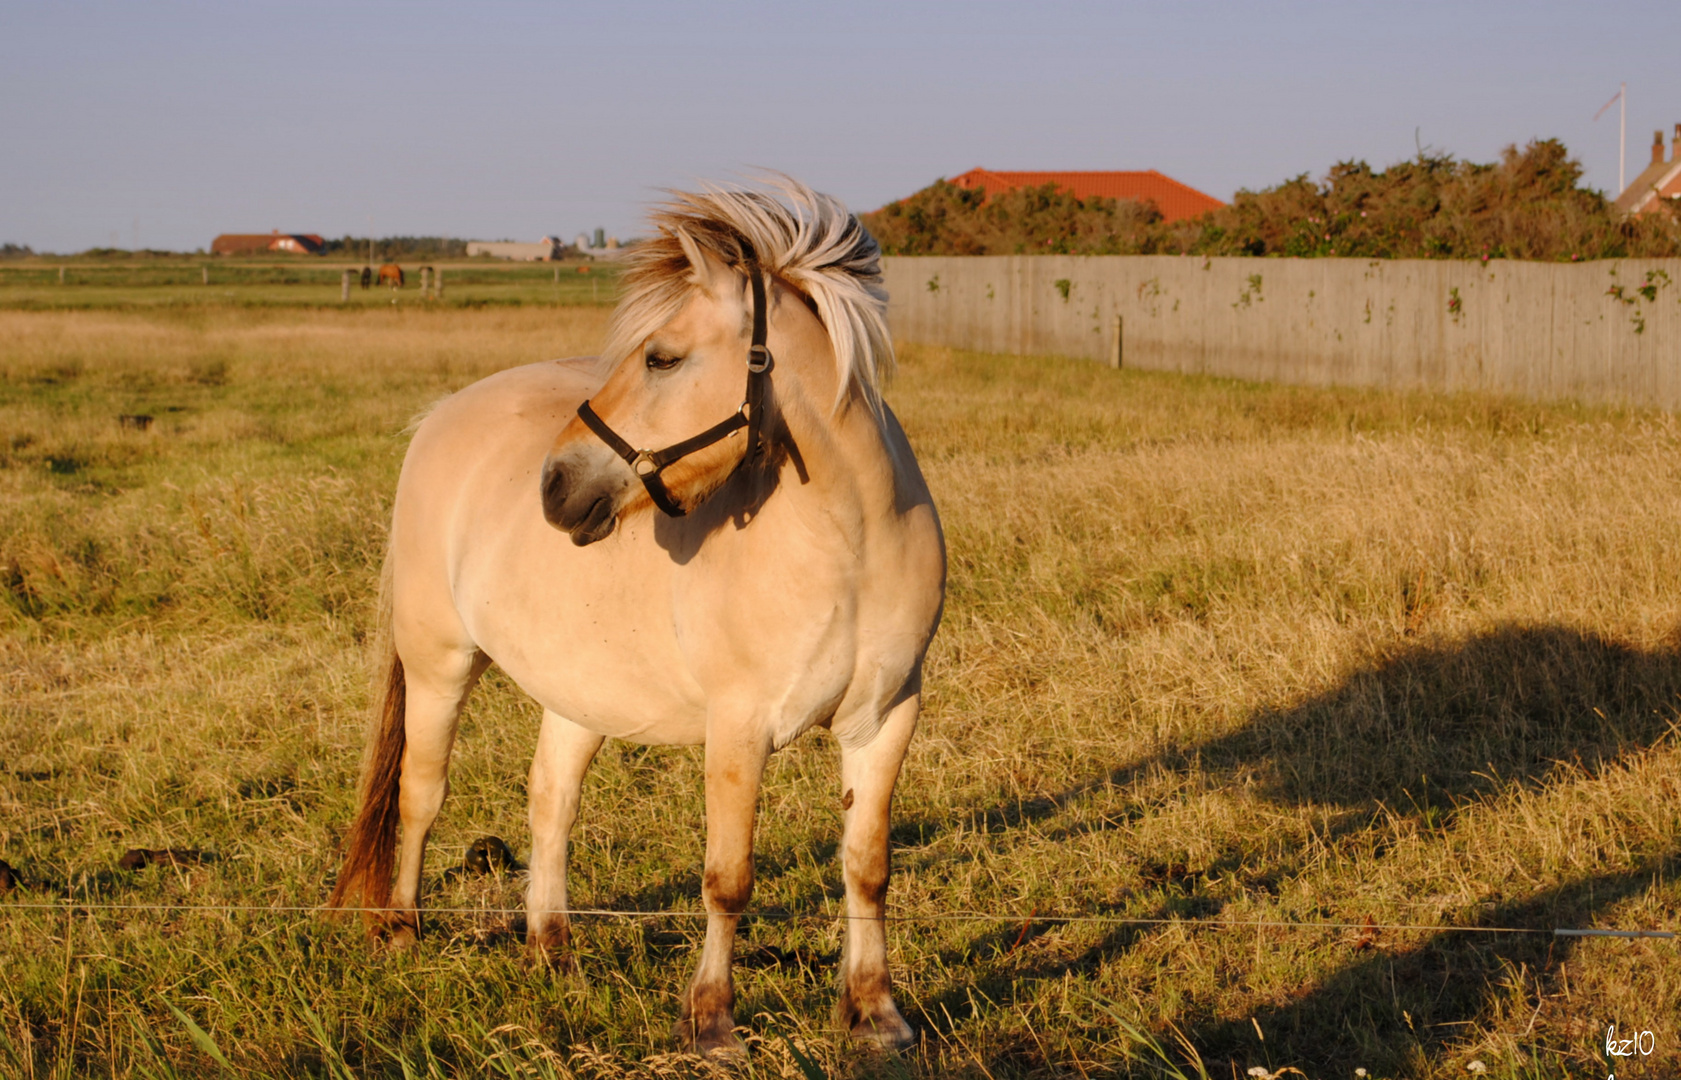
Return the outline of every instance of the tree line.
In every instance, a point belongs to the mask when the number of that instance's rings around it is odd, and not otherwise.
[[[1379,171],[1362,161],[1339,162],[1317,183],[1305,173],[1260,191],[1239,190],[1231,204],[1197,218],[1167,223],[1154,203],[1095,197],[1081,200],[1051,185],[988,195],[983,189],[963,189],[942,179],[906,199],[860,216],[888,255],[1061,254],[1172,254],[1319,257],[1575,260],[1623,257],[1671,257],[1681,253],[1681,218],[1673,204],[1635,218],[1622,217],[1603,193],[1581,186],[1582,166],[1556,138],[1507,147],[1497,163],[1479,164],[1428,151]]]
[[[466,256],[467,241],[448,237],[434,236],[392,236],[372,240],[374,259],[381,261],[397,261],[429,258],[433,259],[462,258]],[[369,251],[369,238],[346,236],[335,239],[325,239],[323,255],[334,258],[366,259]]]
[[[465,258],[468,241],[449,237],[433,236],[394,236],[373,239],[372,246],[374,258],[381,261],[428,259]],[[337,239],[325,239],[323,255],[341,259],[367,259],[370,239],[346,235]],[[109,259],[147,257],[164,258],[191,253],[149,249],[138,251],[108,247],[95,247],[79,253],[83,257]],[[36,254],[29,246],[7,242],[0,245],[0,259],[17,259],[30,257]],[[274,252],[260,252],[264,256],[279,254]]]

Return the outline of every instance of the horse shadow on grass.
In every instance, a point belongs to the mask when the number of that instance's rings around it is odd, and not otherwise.
[[[1672,647],[1646,651],[1559,626],[1504,626],[1463,640],[1400,645],[1326,690],[1288,706],[1261,711],[1236,731],[1103,769],[1055,794],[898,826],[896,836],[926,840],[963,823],[992,833],[1032,826],[1040,837],[1063,839],[1096,829],[1125,829],[1137,815],[1126,813],[1060,825],[1056,819],[1079,800],[1134,783],[1158,771],[1201,774],[1208,783],[1246,785],[1274,804],[1335,808],[1333,833],[1368,829],[1374,821],[1393,817],[1427,830],[1449,830],[1463,813],[1516,786],[1537,791],[1561,774],[1592,777],[1674,733],[1681,696],[1681,653]],[[1445,1046],[1457,1028],[1485,1012],[1503,972],[1526,965],[1533,972],[1570,954],[1570,941],[1549,936],[1446,932],[1411,950],[1349,953],[1360,958],[1290,1003],[1256,1014],[1268,1041],[1262,1048],[1249,1021],[1187,1025],[1193,1043],[1210,1054],[1255,1064],[1402,1069],[1406,1055]],[[1537,928],[1589,924],[1598,913],[1675,872],[1677,856],[1670,852],[1628,872],[1592,876],[1485,908],[1480,925]],[[928,1000],[914,1022],[940,1033],[972,1010],[972,988],[993,999],[1018,978],[1056,978],[1092,970],[1122,955],[1151,931],[1134,926],[1118,928],[1071,960],[1000,965],[968,986],[953,986]],[[1236,850],[1217,853],[1206,868],[1155,867],[1164,888],[1153,911],[1112,911],[1140,918],[1212,916],[1221,901],[1200,894],[1196,882],[1237,872],[1246,888],[1272,889],[1299,873],[1306,860],[1287,851],[1257,871],[1251,855]],[[1031,926],[987,929],[960,951],[969,956],[1008,952],[1038,930]],[[1110,909],[1081,904],[1077,886],[1069,890],[1068,908]]]

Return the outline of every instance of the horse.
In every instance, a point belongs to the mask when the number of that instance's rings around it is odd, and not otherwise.
[[[705,746],[704,941],[673,1032],[682,1047],[699,1052],[737,1052],[731,960],[738,922],[752,896],[754,820],[767,758],[813,727],[828,728],[840,746],[838,797],[847,926],[834,1019],[857,1039],[899,1049],[915,1040],[891,993],[885,935],[890,803],[918,717],[923,661],[943,609],[946,562],[941,522],[908,441],[880,389],[893,360],[877,243],[841,202],[783,177],[766,186],[676,192],[651,215],[652,239],[637,248],[600,358],[548,361],[505,370],[444,399],[416,428],[398,479],[384,573],[385,684],[332,905],[365,908],[373,937],[406,948],[420,936],[419,892],[424,844],[446,795],[448,764],[461,706],[492,661],[544,709],[530,779],[526,949],[538,961],[564,969],[571,961],[566,856],[586,772],[605,739]]]
[[[403,269],[396,263],[387,263],[380,267],[378,273],[378,282],[382,285],[388,284],[394,289],[400,289],[404,287],[405,279]]]

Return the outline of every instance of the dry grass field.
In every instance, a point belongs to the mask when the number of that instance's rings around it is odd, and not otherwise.
[[[526,854],[524,783],[538,712],[493,669],[469,708],[428,874],[427,902],[454,909],[410,955],[377,955],[349,925],[304,910],[325,898],[349,815],[369,692],[365,655],[387,511],[410,416],[440,396],[502,366],[593,349],[606,311],[588,307],[321,309],[172,306],[149,311],[0,311],[0,851],[23,881],[0,898],[0,1074],[35,1078],[818,1075],[1037,1077],[1297,1075],[1319,1078],[1604,1077],[1606,1028],[1649,1032],[1650,1055],[1612,1058],[1617,1078],[1681,1075],[1681,972],[1675,940],[1570,939],[1490,928],[1681,928],[1681,427],[1672,417],[1489,400],[1271,387],[1103,369],[1076,362],[907,349],[889,396],[917,448],[949,531],[950,599],[929,663],[927,706],[897,803],[890,942],[902,1008],[924,1036],[918,1053],[883,1061],[857,1053],[827,1027],[839,938],[835,745],[819,733],[774,758],[761,806],[758,891],[738,959],[738,1007],[752,1055],[728,1067],[676,1055],[667,1035],[698,936],[701,793],[698,751],[609,745],[590,777],[574,851],[574,903],[679,915],[583,925],[578,973],[557,979],[528,969],[510,931],[519,879],[440,874],[486,833]],[[121,869],[130,848],[205,850],[215,859]]]

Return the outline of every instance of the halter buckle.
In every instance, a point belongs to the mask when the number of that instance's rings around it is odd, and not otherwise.
[[[659,466],[653,459],[653,452],[644,449],[637,452],[635,456],[630,462],[631,467],[638,477],[648,477],[659,471]]]
[[[749,347],[748,369],[751,373],[762,374],[771,368],[773,360],[772,354],[766,345],[754,344]]]

